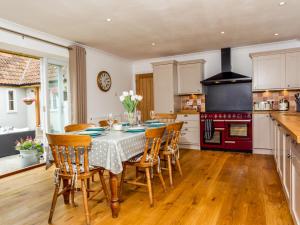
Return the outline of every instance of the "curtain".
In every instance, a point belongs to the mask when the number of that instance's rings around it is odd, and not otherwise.
[[[69,65],[71,93],[71,101],[72,117],[71,119],[72,123],[87,123],[87,107],[86,72],[86,52],[84,48],[79,46],[74,45],[69,47]]]

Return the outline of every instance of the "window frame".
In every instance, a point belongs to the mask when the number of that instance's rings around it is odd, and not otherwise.
[[[6,99],[7,105],[7,113],[17,113],[17,102],[16,104],[17,98],[17,93],[15,89],[8,89],[6,93],[7,93]],[[10,97],[9,94],[11,91],[13,94],[13,98],[12,103],[13,101],[13,108],[15,109],[11,110],[10,109],[10,104],[11,100],[8,98]]]

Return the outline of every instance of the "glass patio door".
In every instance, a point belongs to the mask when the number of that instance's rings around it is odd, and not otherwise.
[[[60,133],[64,131],[64,126],[69,124],[70,102],[69,90],[68,69],[67,64],[63,62],[56,61],[45,59],[44,65],[46,77],[44,84],[45,84],[46,106],[45,114],[46,118],[46,128],[47,132],[52,133]]]

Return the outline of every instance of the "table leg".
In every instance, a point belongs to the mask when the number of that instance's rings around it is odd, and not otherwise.
[[[70,203],[69,199],[70,193],[70,191],[66,191],[63,195],[64,201],[65,204],[69,204]],[[64,188],[69,185],[69,180],[67,179],[63,179],[63,188]]]
[[[111,204],[112,216],[113,218],[117,218],[119,213],[120,207],[118,192],[118,179],[117,175],[110,172],[110,180],[111,197]]]

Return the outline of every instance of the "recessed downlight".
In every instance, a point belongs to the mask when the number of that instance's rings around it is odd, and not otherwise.
[[[280,3],[279,1],[279,6],[283,6],[287,3],[285,1],[281,1]]]
[[[225,32],[223,31],[219,32],[222,34],[225,34]]]
[[[278,33],[274,33],[274,36],[278,36],[280,34]]]
[[[151,45],[154,46],[157,44],[154,42],[152,42]]]
[[[107,18],[106,20],[107,22],[111,22],[113,20],[111,18]]]

